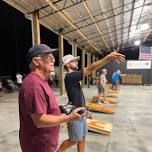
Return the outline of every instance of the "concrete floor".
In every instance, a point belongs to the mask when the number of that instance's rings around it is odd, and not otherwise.
[[[112,123],[113,125],[112,133],[109,136],[91,132],[89,132],[86,141],[86,152],[152,152],[152,110],[152,86],[121,86],[117,105],[109,105],[116,108],[116,114],[112,115],[100,113],[93,113],[93,116],[95,119],[102,120]],[[3,97],[0,97],[0,152],[18,152],[20,151],[18,139],[18,128],[19,124],[18,119],[18,106],[17,99],[18,93],[5,94]],[[84,92],[86,100],[90,100],[92,96],[96,95],[97,91],[95,86],[91,86],[91,88],[84,88]],[[62,96],[59,95],[59,90],[54,90],[55,95],[60,103],[65,103],[67,100],[66,93]],[[67,138],[67,132],[66,128],[62,128],[60,135],[59,144]],[[66,152],[76,152],[76,146],[74,146]]]

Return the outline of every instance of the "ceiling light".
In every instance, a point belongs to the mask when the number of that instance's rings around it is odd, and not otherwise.
[[[133,43],[137,46],[139,46],[141,42],[139,41],[141,40],[137,40]]]

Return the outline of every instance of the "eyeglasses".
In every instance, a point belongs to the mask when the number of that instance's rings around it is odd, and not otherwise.
[[[54,58],[53,54],[49,54],[51,53],[47,54],[42,54],[36,57],[43,57],[49,59],[51,61],[55,61],[55,56]]]

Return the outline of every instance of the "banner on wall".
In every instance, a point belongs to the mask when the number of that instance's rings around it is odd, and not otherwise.
[[[127,69],[151,69],[151,61],[127,61]]]

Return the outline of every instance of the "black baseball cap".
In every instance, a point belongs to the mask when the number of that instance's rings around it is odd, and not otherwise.
[[[27,60],[28,64],[30,64],[33,58],[33,57],[37,57],[39,55],[46,53],[51,53],[59,49],[53,49],[48,46],[44,44],[36,44],[30,48],[27,54]]]

